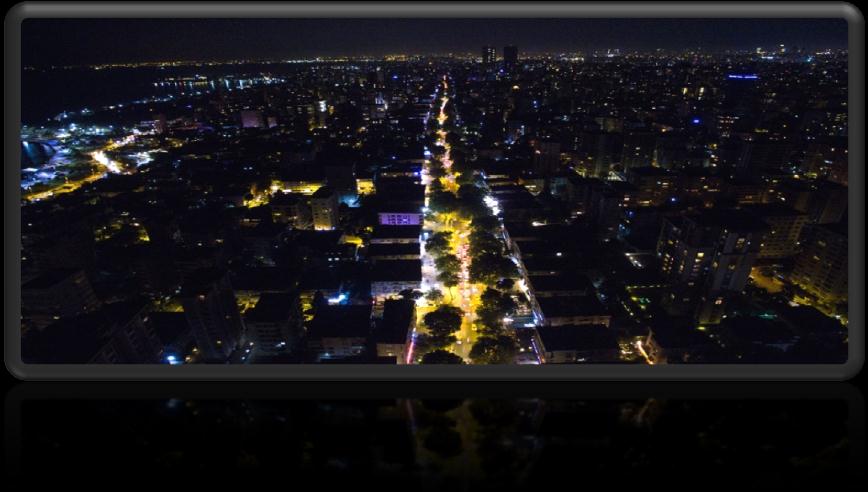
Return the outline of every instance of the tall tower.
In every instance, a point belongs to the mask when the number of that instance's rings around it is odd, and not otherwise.
[[[482,61],[483,65],[489,66],[493,66],[496,61],[496,51],[494,47],[486,45],[482,47]]]
[[[504,69],[507,71],[514,71],[518,64],[518,50],[517,46],[512,45],[508,45],[503,48],[503,55]]]

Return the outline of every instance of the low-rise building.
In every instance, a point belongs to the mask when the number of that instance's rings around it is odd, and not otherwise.
[[[316,191],[311,197],[311,207],[314,229],[319,230],[333,230],[339,226],[339,200],[337,192],[329,186],[323,186]]]
[[[249,338],[255,345],[256,351],[268,354],[284,352],[291,348],[302,332],[302,315],[298,296],[290,293],[266,293],[261,296],[255,307],[247,311],[244,316]]]
[[[539,310],[537,314],[544,325],[556,326],[567,325],[600,325],[609,327],[611,316],[595,295],[586,295],[582,296],[541,297],[536,300]]]
[[[418,260],[421,256],[421,248],[419,243],[399,243],[395,244],[383,243],[373,243],[365,251],[367,257],[373,261],[386,260]]]
[[[396,296],[404,290],[417,290],[421,289],[422,273],[422,265],[421,260],[385,260],[374,263],[371,274],[371,296],[378,301],[384,300],[389,297]]]
[[[376,346],[376,353],[378,357],[396,357],[398,365],[407,363],[411,342],[411,338],[416,326],[416,308],[414,302],[406,299],[391,299],[384,302],[383,314],[382,318],[376,325],[374,336],[374,342]]]
[[[362,355],[365,352],[372,329],[372,322],[371,315],[372,309],[370,305],[327,305],[318,307],[315,316],[309,325],[307,333],[307,348],[311,356],[316,362],[332,359],[340,359]]]
[[[613,331],[602,325],[586,325],[582,326],[566,325],[558,326],[541,326],[536,328],[537,334],[535,342],[540,353],[541,362],[547,364],[617,362],[620,354],[617,338]]]
[[[390,225],[376,225],[373,229],[370,239],[370,244],[398,244],[402,243],[407,244],[420,243],[421,225],[400,226]]]

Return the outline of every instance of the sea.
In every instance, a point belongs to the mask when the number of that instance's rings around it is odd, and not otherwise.
[[[286,75],[300,67],[281,64],[246,63],[240,64],[165,66],[114,67],[98,69],[88,67],[70,68],[31,68],[22,71],[22,125],[46,125],[52,118],[65,111],[80,111],[85,108],[95,108],[174,93],[180,89],[173,86],[159,86],[160,82],[172,77],[203,76],[213,77],[228,76],[240,77],[263,74]]]

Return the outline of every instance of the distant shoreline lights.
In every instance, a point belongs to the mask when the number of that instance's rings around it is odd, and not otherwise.
[[[754,74],[728,74],[727,77],[729,79],[747,79],[752,80],[759,79],[758,75]]]

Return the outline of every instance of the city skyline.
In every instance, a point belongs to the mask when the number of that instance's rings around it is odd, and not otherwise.
[[[843,20],[827,19],[452,19],[198,19],[103,20],[99,19],[61,20],[29,19],[22,26],[24,66],[79,65],[149,62],[177,60],[188,61],[274,60],[298,58],[380,56],[395,54],[423,55],[476,52],[479,45],[490,44],[500,49],[506,45],[520,45],[524,54],[534,54],[588,51],[612,48],[641,51],[702,49],[707,51],[744,50],[775,47],[780,44],[807,49],[842,49],[847,47],[847,26]],[[119,41],[106,45],[106,38]],[[76,37],[65,36],[75,31]]]

